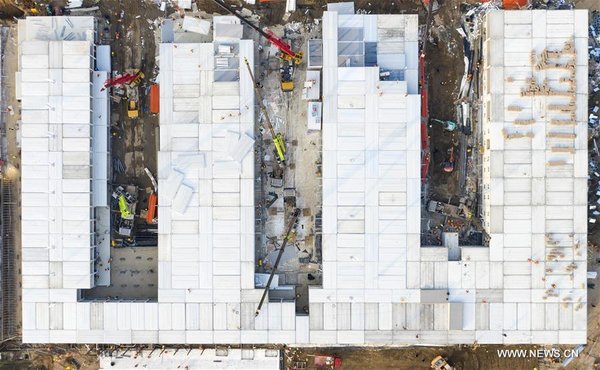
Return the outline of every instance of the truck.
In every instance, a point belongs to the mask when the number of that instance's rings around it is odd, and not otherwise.
[[[441,356],[438,355],[438,356],[434,358],[431,362],[431,368],[437,370],[453,370],[454,368],[448,364],[446,359]]]
[[[318,355],[320,354],[314,356],[314,364],[317,369],[328,368],[333,369],[337,369],[341,368],[342,363],[342,359],[340,357],[333,355]]]
[[[130,99],[128,102],[127,111],[128,117],[133,119],[138,118],[139,114],[136,100],[134,99]]]

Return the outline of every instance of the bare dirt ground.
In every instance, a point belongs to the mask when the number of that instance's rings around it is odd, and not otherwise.
[[[492,369],[529,369],[540,368],[540,362],[536,359],[531,358],[517,359],[502,359],[497,356],[495,349],[486,346],[482,346],[475,349],[468,347],[438,347],[414,347],[393,349],[361,348],[326,349],[318,348],[294,349],[286,350],[285,363],[285,369],[292,369],[294,362],[306,362],[309,368],[314,368],[314,354],[336,355],[342,359],[342,369],[354,370],[367,369],[431,369],[430,363],[432,359],[439,355],[447,358],[449,363],[461,370]]]
[[[438,13],[434,15],[431,30],[433,42],[427,45],[427,56],[426,73],[429,84],[429,110],[430,118],[456,121],[456,102],[458,90],[464,69],[462,43],[462,39],[455,28],[459,27],[460,12],[458,2],[446,0]],[[460,194],[458,179],[458,171],[447,173],[442,170],[443,163],[449,159],[448,150],[454,146],[455,156],[458,151],[459,133],[445,131],[440,124],[430,124],[429,129],[431,152],[429,191],[434,199],[446,200]]]
[[[144,189],[151,187],[151,182],[143,168],[148,168],[152,174],[156,175],[158,145],[157,147],[158,117],[149,113],[149,98],[147,93],[150,83],[155,77],[155,26],[153,22],[161,15],[159,8],[150,1],[125,0],[121,1],[109,0],[96,3],[101,8],[97,13],[99,20],[99,27],[103,40],[110,41],[112,53],[112,70],[122,74],[130,69],[141,69],[145,76],[138,88],[139,98],[139,118],[131,119],[127,117],[126,100],[113,100],[111,104],[111,157],[121,160],[125,168],[124,173],[113,175],[112,186],[134,185],[139,188],[137,210],[147,209],[148,194]],[[135,248],[111,248],[112,266],[102,266],[111,269],[111,286],[95,288],[86,293],[87,297],[155,298],[157,294],[157,248],[147,247],[139,249],[139,253],[135,254]],[[146,220],[137,219],[135,224],[143,228]]]

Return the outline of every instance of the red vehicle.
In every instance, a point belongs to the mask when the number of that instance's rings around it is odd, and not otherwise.
[[[323,369],[321,368],[337,369],[341,368],[342,363],[342,359],[340,357],[333,355],[335,356],[321,355],[315,355],[314,360],[314,364],[316,368]]]
[[[149,224],[153,224],[154,222],[155,217],[157,208],[157,197],[156,193],[151,193],[148,199],[148,210],[146,218],[146,222]]]
[[[150,98],[150,112],[153,114],[158,114],[159,112],[160,98],[159,85],[157,84],[152,84],[150,87],[149,100]]]
[[[443,165],[443,171],[449,173],[453,172],[454,168],[454,147],[451,147],[448,151],[449,158],[448,159]]]
[[[238,11],[227,4],[222,0],[211,0],[216,4],[238,18],[242,22],[260,34],[269,42],[280,50],[282,59],[290,60],[297,64],[302,64],[303,56],[302,52],[294,52],[291,48],[291,46],[281,39],[275,36],[273,32],[267,29],[261,29],[255,25],[243,16]]]

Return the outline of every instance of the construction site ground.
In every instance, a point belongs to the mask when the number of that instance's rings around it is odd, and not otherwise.
[[[175,12],[170,6],[164,15],[153,0],[85,0],[84,6],[99,5],[99,11],[90,13],[104,19],[109,30],[105,38],[110,39],[113,52],[112,69],[121,72],[128,68],[141,68],[147,77],[140,89],[141,115],[136,121],[126,119],[125,103],[112,104],[113,133],[112,156],[123,160],[125,171],[113,180],[118,184],[133,184],[144,190],[152,185],[145,174],[144,166],[156,175],[156,160],[158,117],[147,113],[146,85],[153,78],[156,62],[156,36],[158,20]],[[369,347],[329,348],[288,348],[284,350],[286,367],[296,362],[306,362],[310,369],[315,354],[336,354],[343,359],[343,369],[427,369],[431,360],[437,355],[445,355],[457,369],[542,369],[559,368],[547,359],[527,358],[500,358],[497,349],[533,349],[539,347],[529,346],[474,345],[468,346],[422,347],[418,346],[394,349],[381,349]],[[317,175],[320,155],[320,133],[306,133],[306,108],[299,96],[304,79],[304,70],[300,67],[295,76],[297,88],[292,96],[281,93],[276,70],[265,74],[262,80],[264,94],[269,95],[273,102],[268,109],[287,123],[283,128],[293,168],[288,169],[287,179],[293,183],[296,190],[298,207],[305,209],[300,224],[305,227],[307,237],[314,231],[316,213],[320,205],[320,179]],[[455,101],[463,70],[462,40],[456,31],[460,20],[460,0],[437,0],[442,6],[433,19],[431,33],[434,43],[428,44],[426,72],[428,80],[430,117],[445,120],[455,120]],[[152,298],[155,294],[157,262],[155,248],[131,248],[114,251],[111,273],[112,287],[99,290],[89,296],[109,297]],[[5,350],[11,351],[18,358],[28,355],[26,360],[0,361],[0,369],[39,368],[64,369],[66,357],[72,356],[83,364],[82,369],[97,369],[96,349],[85,346],[74,347],[21,345],[18,339],[3,344]],[[444,201],[455,201],[461,194],[458,172],[446,173],[441,170],[448,148],[458,140],[457,135],[443,131],[440,126],[433,126],[430,132],[431,162],[428,195]],[[261,15],[262,24],[280,31],[285,23],[294,22],[314,25],[314,20],[320,18],[327,2],[323,0],[299,0],[298,5],[310,3],[310,7],[301,7],[284,22],[285,1],[264,3],[250,8]],[[600,354],[600,348],[595,345],[600,336],[600,303],[600,290],[590,289],[588,299],[588,329],[589,343],[579,358],[572,362],[569,369],[590,369]],[[426,12],[420,0],[356,0],[354,8],[373,13],[418,13],[420,25],[425,23]],[[291,248],[282,265],[296,276],[300,285],[319,284],[318,266],[307,264],[303,270],[297,263],[301,248]],[[18,169],[19,161],[16,146],[16,116],[5,121],[5,131],[9,145],[8,161]],[[264,237],[279,236],[284,227],[282,213],[276,212],[266,217]],[[16,68],[16,45],[14,41],[8,45],[4,60],[9,85]],[[257,249],[257,255],[268,261],[274,259],[276,248],[265,241]],[[209,0],[196,0],[197,8],[207,13],[225,13]],[[600,3],[596,0],[574,1],[577,7],[600,11]],[[31,1],[17,0],[17,4],[25,8],[32,6],[44,9],[49,0]],[[598,271],[598,249],[590,248],[589,271]],[[590,234],[590,243],[600,245],[600,227]],[[295,41],[303,47],[311,32],[305,32]],[[17,178],[12,184],[16,200],[20,186]],[[444,218],[432,216],[431,226],[444,222]],[[317,281],[303,281],[309,272],[314,272]],[[268,63],[254,70],[268,72]],[[269,152],[269,136],[266,132],[263,138]],[[16,306],[16,318],[20,321],[20,306]],[[21,234],[16,221],[15,238]],[[20,263],[18,250],[15,256],[17,267]],[[305,246],[314,245],[312,240],[305,240]],[[14,21],[6,20],[7,24],[15,28]],[[243,1],[227,1],[241,6]],[[12,94],[10,104],[17,106]],[[141,283],[136,281],[144,273]],[[274,204],[282,209],[284,204]]]
[[[112,56],[112,70],[120,74],[133,69],[140,69],[145,76],[137,87],[139,99],[139,118],[132,119],[127,116],[126,99],[112,99],[111,104],[111,158],[119,160],[123,164],[124,172],[113,171],[112,188],[120,185],[125,188],[130,185],[137,187],[137,213],[135,224],[143,227],[145,220],[139,216],[141,211],[148,208],[148,189],[153,186],[145,171],[147,167],[155,176],[158,146],[158,116],[149,113],[148,87],[155,74],[155,32],[157,27],[154,21],[162,14],[156,5],[148,1],[97,1],[100,10],[91,14],[99,15],[100,39],[110,41]],[[114,299],[156,299],[158,286],[158,268],[157,247],[125,247],[111,248],[111,261],[109,265],[98,266],[99,270],[109,268],[111,277],[111,285],[107,287],[97,287],[85,293],[85,297],[91,299],[105,298]],[[124,238],[118,235],[113,229],[113,238]],[[113,217],[117,208],[113,207]],[[95,5],[91,2],[87,5]]]

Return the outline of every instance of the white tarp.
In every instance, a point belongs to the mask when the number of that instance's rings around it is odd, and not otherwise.
[[[184,179],[184,175],[180,172],[172,170],[169,175],[167,179],[165,187],[161,187],[163,191],[161,195],[165,197],[170,200],[174,199],[174,198],[178,191]]]
[[[197,18],[190,16],[186,16],[183,20],[183,24],[182,26],[185,31],[197,33],[205,35],[209,33],[211,24],[209,21]]]
[[[226,135],[227,147],[227,152],[229,156],[232,160],[241,164],[242,161],[246,156],[252,149],[254,145],[254,139],[246,134],[242,134],[241,136],[236,132],[228,131]]]
[[[178,7],[182,9],[191,9],[192,7],[192,0],[177,0]]]
[[[186,210],[189,204],[193,194],[193,189],[186,185],[181,185],[178,190],[173,200],[172,207],[174,211],[183,214]]]

